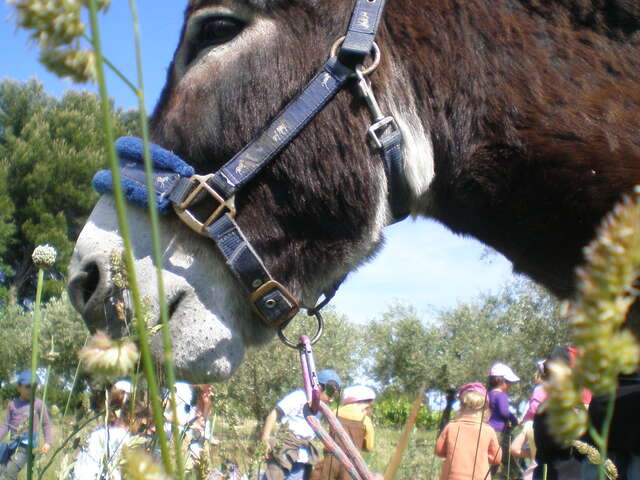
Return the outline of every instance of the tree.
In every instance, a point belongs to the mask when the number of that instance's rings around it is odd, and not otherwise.
[[[91,186],[91,178],[96,171],[105,167],[104,138],[100,113],[100,103],[95,95],[87,92],[68,92],[59,100],[45,94],[40,83],[33,79],[26,83],[4,80],[0,84],[0,185],[5,187],[0,195],[0,238],[0,263],[5,273],[0,282],[8,287],[8,300],[13,303],[32,296],[35,286],[35,271],[32,267],[31,254],[36,245],[46,243],[55,246],[58,252],[57,264],[48,275],[45,291],[45,298],[61,292],[66,271],[74,243],[97,197]],[[126,133],[121,119],[125,114],[127,125],[131,128],[131,114],[115,111],[113,115],[115,130],[118,135]]]
[[[369,333],[368,338],[370,361],[369,374],[384,386],[392,386],[396,389],[407,394],[417,391],[422,383],[432,384],[432,370],[426,367],[433,355],[437,346],[438,337],[418,315],[414,307],[396,304],[383,313],[380,318],[370,322],[366,329]]]
[[[88,331],[81,319],[79,314],[74,310],[65,294],[60,298],[53,299],[43,305],[41,330],[39,346],[41,359],[40,365],[50,365],[53,373],[52,378],[56,379],[60,385],[70,382],[75,372],[78,362],[77,352],[84,344]],[[33,318],[33,312],[19,305],[8,305],[0,309],[0,331],[4,332],[0,338],[0,381],[8,381],[15,372],[30,367],[31,337]],[[51,355],[53,345],[55,354]]]
[[[439,316],[436,327],[441,333],[443,357],[447,364],[448,381],[455,386],[471,381],[485,381],[491,363],[499,361],[509,364],[522,379],[513,393],[527,396],[533,384],[536,360],[546,357],[556,345],[567,344],[569,337],[568,324],[561,316],[559,302],[542,288],[529,280],[519,279],[505,286],[498,294],[482,294],[476,301],[461,303]]]
[[[532,383],[536,359],[547,357],[554,346],[568,343],[568,326],[559,313],[559,302],[540,287],[524,278],[507,285],[498,294],[482,294],[476,300],[460,303],[454,307],[440,312],[430,324],[419,318],[413,308],[405,306],[395,306],[383,314],[380,320],[368,324],[373,359],[368,372],[385,386],[409,395],[424,381],[428,388],[440,390],[446,394],[450,403],[454,400],[457,387],[471,381],[485,382],[490,365],[497,360],[507,363],[524,379],[513,393],[528,397]]]

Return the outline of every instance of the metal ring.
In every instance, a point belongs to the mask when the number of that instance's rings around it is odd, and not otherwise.
[[[373,54],[373,63],[370,65],[362,69],[361,72],[364,75],[368,75],[374,71],[378,66],[380,62],[381,58],[381,52],[376,42],[373,42],[372,50]],[[331,57],[336,57],[340,46],[345,40],[346,36],[340,36],[334,43],[331,48]]]
[[[321,312],[314,312],[309,315],[311,316],[315,316],[317,321],[317,330],[315,334],[310,341],[311,345],[314,345],[321,337],[323,332],[324,326],[324,321],[320,313]],[[283,343],[288,346],[294,349],[298,349],[298,343],[294,343],[287,338],[284,332],[284,330],[288,324],[287,323],[280,326],[277,331],[278,336]]]

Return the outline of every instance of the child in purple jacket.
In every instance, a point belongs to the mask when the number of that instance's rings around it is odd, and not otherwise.
[[[491,413],[488,423],[493,427],[498,436],[503,452],[509,452],[509,446],[511,442],[510,435],[512,429],[518,422],[516,417],[510,410],[509,398],[507,393],[511,385],[521,380],[508,365],[500,362],[493,364],[489,372],[489,406]],[[504,454],[503,459],[502,471],[498,477],[506,478],[507,464],[509,461],[509,455]],[[517,467],[514,464],[512,469],[515,474]]]
[[[0,440],[1,442],[9,431],[11,448],[15,448],[8,462],[4,465],[0,465],[0,479],[16,479],[20,471],[26,465],[28,457],[28,445],[29,435],[28,428],[29,424],[28,420],[29,416],[31,392],[31,370],[25,370],[18,375],[17,386],[19,396],[9,402],[7,416],[4,422],[0,426]],[[44,441],[39,451],[46,455],[50,449],[52,438],[52,428],[46,408],[40,399],[36,397],[33,423],[34,435],[33,447],[36,446],[38,426],[42,423]]]

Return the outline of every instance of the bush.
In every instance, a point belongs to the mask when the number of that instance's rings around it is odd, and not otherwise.
[[[380,425],[397,426],[401,426],[405,424],[412,407],[413,400],[401,395],[382,397],[374,406],[373,413],[374,423]],[[431,411],[423,404],[419,411],[416,423],[417,427],[432,428],[437,427],[440,419],[440,412]]]

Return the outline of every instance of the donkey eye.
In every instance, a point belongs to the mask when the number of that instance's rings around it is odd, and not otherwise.
[[[244,23],[234,18],[228,17],[212,17],[203,22],[198,32],[196,42],[198,50],[199,49],[217,45],[230,41],[241,32],[245,25]]]

